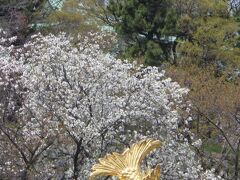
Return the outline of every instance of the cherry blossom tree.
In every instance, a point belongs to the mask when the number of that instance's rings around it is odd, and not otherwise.
[[[21,48],[6,45],[9,40],[2,38],[0,49],[0,91],[9,94],[4,101],[0,101],[1,112],[0,137],[0,156],[3,160],[0,165],[0,178],[12,173],[23,179],[45,179],[49,178],[64,179],[87,179],[92,165],[96,162],[98,158],[104,156],[107,152],[119,151],[140,139],[147,138],[161,139],[162,148],[150,156],[147,166],[153,166],[160,162],[161,168],[161,178],[166,179],[221,179],[214,175],[213,170],[204,172],[193,149],[201,144],[200,140],[196,141],[187,129],[187,125],[191,118],[181,118],[178,110],[184,108],[188,111],[188,105],[183,103],[183,97],[188,91],[164,76],[164,72],[156,67],[145,67],[119,60],[108,54],[104,53],[102,49],[111,46],[114,40],[105,41],[105,35],[101,33],[90,33],[86,35],[81,35],[77,38],[72,38],[61,32],[58,36],[50,35],[44,36],[40,34],[35,35]],[[13,111],[13,122],[4,116]],[[18,97],[18,103],[14,97]]]

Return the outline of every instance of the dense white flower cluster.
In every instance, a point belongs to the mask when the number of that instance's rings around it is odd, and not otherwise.
[[[162,149],[151,155],[148,162],[150,167],[160,162],[162,179],[208,179],[212,177],[217,179],[212,171],[204,172],[199,163],[185,135],[188,131],[183,124],[179,128],[180,118],[177,110],[181,105],[184,96],[188,91],[164,76],[164,72],[155,67],[144,68],[116,59],[100,50],[105,45],[103,41],[104,37],[100,34],[88,34],[88,36],[80,36],[76,39],[69,38],[63,33],[57,36],[52,35],[44,36],[40,34],[36,35],[21,48],[0,46],[0,59],[0,87],[2,92],[9,86],[13,87],[11,92],[21,97],[19,107],[14,109],[15,124],[10,126],[5,121],[0,124],[1,129],[0,156],[6,157],[0,166],[4,173],[0,174],[0,178],[6,174],[14,172],[20,176],[26,176],[45,179],[49,178],[60,179],[64,178],[87,179],[91,167],[98,158],[103,156],[108,152],[119,151],[137,140],[144,138],[153,138],[162,140]],[[8,108],[16,107],[16,100],[9,98]],[[5,103],[0,101],[1,108],[4,109]],[[95,41],[102,42],[102,44],[94,44]],[[2,110],[1,116],[4,117],[4,110]]]

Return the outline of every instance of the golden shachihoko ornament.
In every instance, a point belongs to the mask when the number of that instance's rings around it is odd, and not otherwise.
[[[112,176],[116,177],[120,180],[159,180],[160,176],[160,167],[158,164],[155,169],[150,169],[144,172],[141,169],[141,163],[144,158],[153,150],[160,147],[160,142],[159,140],[155,140],[147,139],[148,140],[143,140],[135,144],[134,144],[129,148],[125,150],[122,154],[116,153],[108,154],[103,158],[99,158],[99,163],[95,164],[92,168],[92,172],[90,175],[89,179],[92,180],[95,178],[93,177],[102,176]]]

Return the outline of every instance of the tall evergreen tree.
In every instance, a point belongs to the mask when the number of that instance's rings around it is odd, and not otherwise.
[[[174,11],[170,7],[170,3],[166,0],[121,0],[123,1],[110,0],[108,7],[108,11],[109,11],[111,15],[112,24],[118,34],[122,36],[128,40],[127,45],[127,51],[131,56],[144,55],[146,63],[152,65],[159,65],[164,59],[168,59],[170,53],[175,46],[169,46],[169,42],[167,37],[172,36],[176,34],[176,16]]]

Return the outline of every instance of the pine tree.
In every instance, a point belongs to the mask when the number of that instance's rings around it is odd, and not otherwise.
[[[176,21],[177,19],[174,11],[170,9],[170,4],[165,0],[124,0],[120,1],[110,0],[108,7],[108,11],[109,11],[114,22],[113,24],[112,24],[118,34],[128,40],[127,45],[127,49],[128,55],[135,56],[141,55],[145,56],[145,63],[152,65],[157,65],[161,63],[165,59],[169,59],[169,43],[164,43],[163,41],[164,37],[176,35]]]

